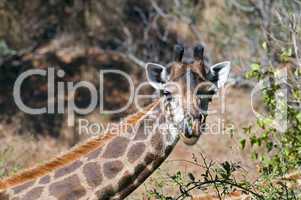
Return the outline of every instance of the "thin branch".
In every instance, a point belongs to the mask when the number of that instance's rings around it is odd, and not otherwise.
[[[208,171],[208,175],[209,175],[211,180],[213,180],[213,177],[211,173],[210,169],[213,163],[211,161],[209,165],[207,164],[205,156],[201,153],[201,156],[203,160],[203,162],[207,171]],[[222,200],[222,198],[220,192],[216,183],[215,181],[214,184],[213,182],[216,191],[220,200]]]
[[[301,70],[301,61],[299,55],[299,49],[297,43],[297,36],[296,38],[297,32],[297,21],[295,13],[293,16],[292,14],[291,24],[290,22],[291,26],[292,41],[293,43],[294,51],[298,65],[298,66]]]
[[[140,66],[140,67],[145,68],[146,63],[141,60],[134,55],[130,53],[125,55],[128,57],[126,58],[128,58],[135,63]]]
[[[217,179],[213,179],[215,180],[211,180],[202,182],[193,182],[194,184],[193,186],[186,190],[186,193],[188,193],[193,190],[200,187],[207,185],[217,184],[215,183],[217,183],[230,185],[239,189],[245,192],[249,193],[258,198],[264,200],[263,196],[252,191],[247,188],[244,187],[238,184],[224,180]],[[175,198],[177,200],[183,197],[184,194],[182,194]]]
[[[294,2],[301,6],[301,1],[299,0],[294,0]]]
[[[167,13],[166,15],[164,12],[158,5],[154,0],[152,0],[150,1],[152,6],[161,17],[167,17]]]
[[[179,8],[181,4],[179,0],[174,0],[175,6],[177,8]]]
[[[143,10],[136,6],[134,6],[134,10],[138,13],[144,24],[145,25],[149,24],[148,23],[148,20],[144,12],[143,11]]]
[[[231,0],[230,3],[239,9],[245,12],[253,12],[255,11],[255,7],[251,6],[253,7],[249,6],[243,5],[236,0]]]

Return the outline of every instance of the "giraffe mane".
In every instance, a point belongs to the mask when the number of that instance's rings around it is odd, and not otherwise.
[[[0,192],[9,188],[29,181],[43,176],[49,172],[62,167],[66,165],[71,163],[81,157],[103,146],[115,136],[120,135],[116,133],[108,132],[104,136],[100,136],[92,139],[88,141],[83,144],[77,146],[72,149],[64,154],[53,159],[53,160],[41,165],[38,165],[32,168],[24,170],[17,174],[13,176],[0,180]],[[124,121],[129,125],[133,125],[139,122],[144,116],[148,114],[148,112],[153,110],[159,103],[158,100],[148,105],[143,111],[141,111],[127,117]]]

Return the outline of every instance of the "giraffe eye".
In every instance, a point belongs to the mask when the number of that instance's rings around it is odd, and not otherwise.
[[[163,94],[166,98],[167,101],[171,101],[172,100],[172,96],[171,92],[170,92],[166,90],[165,91],[164,89]]]
[[[169,91],[165,90],[163,92],[164,97],[165,96],[170,96],[171,94]]]

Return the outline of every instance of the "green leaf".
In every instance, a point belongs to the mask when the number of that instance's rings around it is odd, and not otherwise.
[[[246,140],[245,139],[241,139],[243,140],[240,140],[240,143],[241,149],[244,149],[246,144]]]
[[[252,126],[247,126],[249,127],[243,127],[243,130],[245,134],[249,135],[251,132]]]
[[[268,142],[267,144],[266,142],[266,147],[269,153],[273,148],[273,142]]]
[[[262,44],[262,48],[265,50],[267,50],[267,42],[263,42]]]
[[[301,123],[301,112],[299,113],[298,113],[296,117],[297,121]]]
[[[251,146],[254,146],[255,144],[259,146],[261,146],[261,139],[256,137],[257,136],[253,136],[249,139],[251,140],[250,143],[251,141]]]
[[[262,119],[258,119],[257,122],[258,126],[263,129],[264,129],[269,126],[273,123],[273,120],[270,118],[260,118]]]
[[[258,157],[258,153],[256,152],[252,152],[251,158],[254,160],[256,160]]]
[[[280,57],[281,61],[286,62],[288,61],[291,56],[292,58],[292,48],[284,49],[286,48],[282,49],[282,51]]]
[[[259,71],[260,69],[260,65],[256,63],[253,63],[252,65],[251,63],[251,67],[252,71]]]

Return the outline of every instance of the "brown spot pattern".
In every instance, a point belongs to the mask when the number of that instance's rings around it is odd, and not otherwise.
[[[134,172],[134,176],[136,177],[147,167],[143,164],[139,164],[135,167]]]
[[[123,175],[121,179],[119,180],[118,185],[118,191],[120,191],[132,184],[134,182],[134,178],[136,178],[131,175],[133,174],[130,174],[127,170]]]
[[[127,138],[119,136],[120,137],[116,137],[112,142],[108,144],[104,154],[103,157],[108,158],[117,158],[123,155],[125,152],[128,145],[129,141]]]
[[[155,160],[157,156],[152,153],[147,153],[147,154],[144,159],[145,164],[147,165],[151,163]]]
[[[134,162],[144,153],[145,149],[146,148],[144,143],[136,143],[138,144],[134,144],[130,149],[128,152],[127,156],[129,161],[129,162],[133,163]]]
[[[56,178],[69,174],[74,171],[82,165],[82,162],[78,160],[69,165],[57,170],[54,177]]]
[[[112,197],[113,197],[115,193],[113,188],[110,184],[110,186],[108,186],[96,192],[96,194],[99,199],[100,200],[110,200],[111,198]]]
[[[61,181],[51,184],[49,188],[49,191],[51,195],[57,198],[57,200],[78,200],[78,199],[86,194],[86,191],[80,183],[80,181],[77,175],[73,175]]]
[[[140,125],[136,134],[134,138],[134,140],[146,140],[147,138],[147,133],[146,135],[147,131],[144,130],[144,126],[142,126]]]
[[[0,193],[0,199],[3,200],[9,200],[9,198],[8,194],[2,193]]]
[[[120,191],[117,195],[118,195],[119,199],[123,199],[125,198],[132,192],[141,184],[139,183],[133,183],[128,185]]]
[[[152,167],[154,170],[158,168],[162,163],[165,159],[165,157],[159,157],[159,156],[153,161],[152,166]]]
[[[13,188],[14,193],[17,194],[33,185],[35,181],[30,181],[32,182],[28,182],[19,186]]]
[[[152,174],[152,171],[147,168],[145,168],[139,175],[137,178],[138,182],[142,182],[148,177]]]
[[[104,174],[105,176],[110,179],[114,178],[122,169],[124,166],[124,165],[121,161],[117,160],[115,161],[113,161],[105,163],[103,166],[104,170],[103,168]]]
[[[155,151],[159,153],[159,152],[163,153],[164,148],[164,144],[163,137],[160,133],[157,133],[153,135],[151,139],[151,144],[153,147]]]
[[[42,177],[39,182],[39,184],[46,184],[50,182],[50,177],[51,176],[47,175],[43,177]]]
[[[95,187],[101,184],[102,180],[101,167],[95,162],[91,162],[93,163],[87,163],[83,168],[83,173],[87,180],[88,185],[94,188]]]
[[[100,149],[96,149],[96,150],[91,152],[87,155],[88,161],[96,159],[100,154],[102,150],[102,148],[98,148]]]
[[[43,189],[43,187],[39,187],[35,188],[26,193],[26,195],[22,198],[20,199],[23,200],[35,200],[39,198],[42,193]]]

